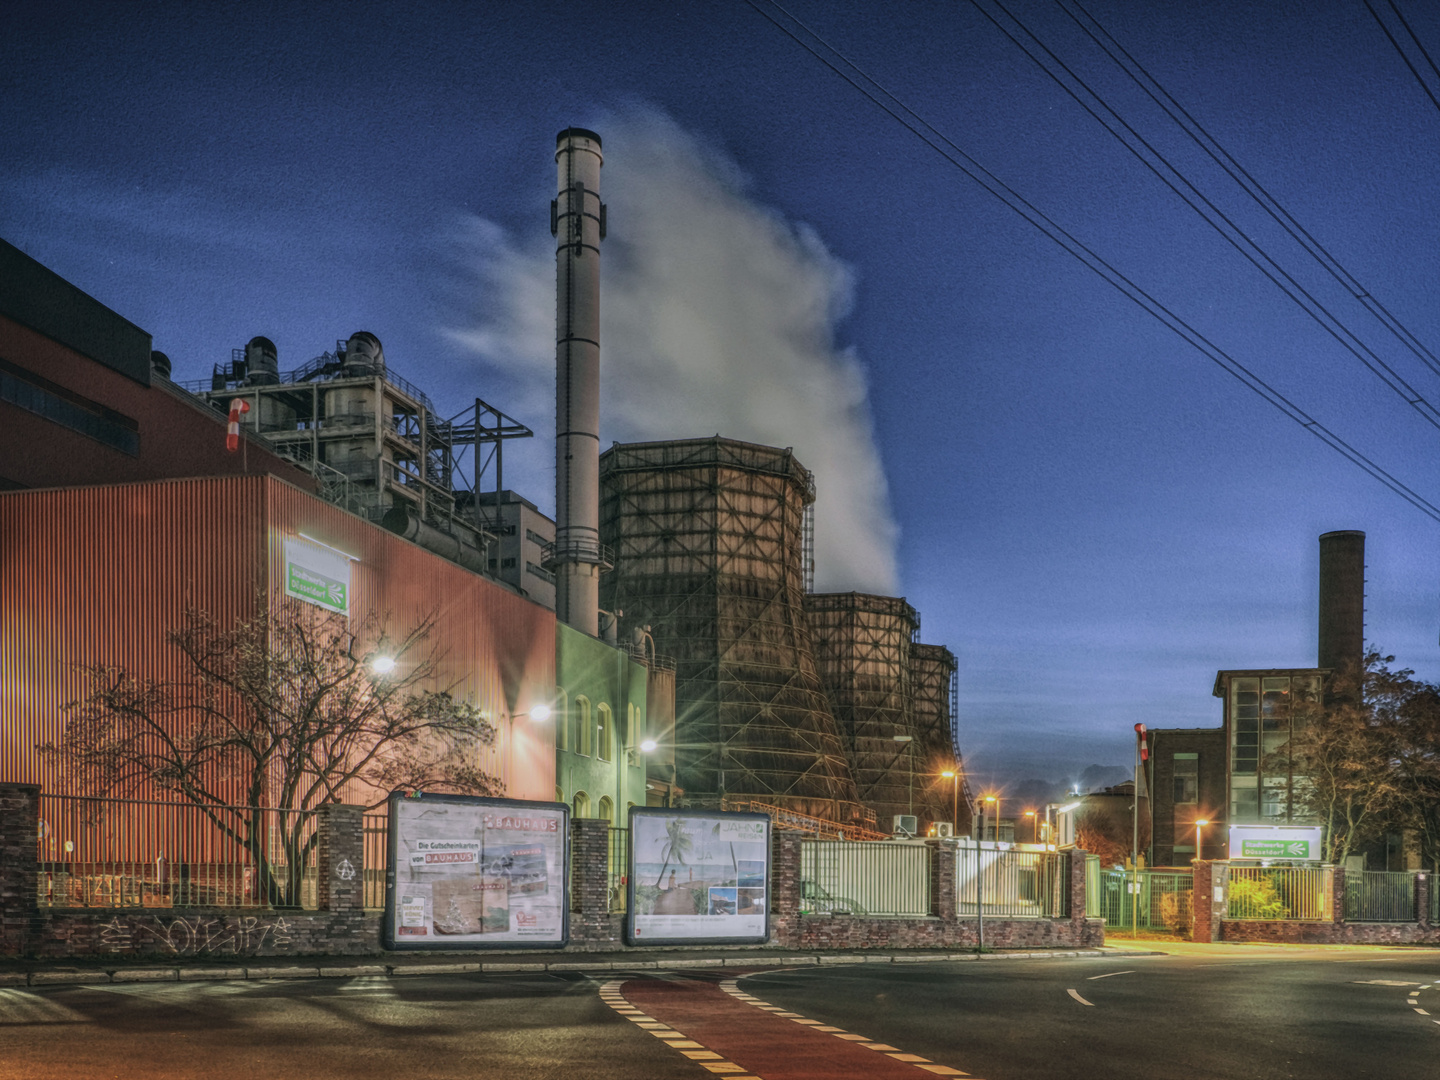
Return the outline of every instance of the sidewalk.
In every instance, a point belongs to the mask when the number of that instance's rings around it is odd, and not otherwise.
[[[1434,956],[1438,951],[1434,945],[1338,944],[1305,943],[1231,942],[1198,943],[1176,940],[1133,939],[1107,934],[1107,946],[1125,950],[1143,949],[1155,954],[1193,957],[1200,956],[1270,956],[1281,958],[1289,954],[1386,952],[1416,952]]]
[[[245,958],[208,962],[196,958],[72,961],[0,959],[0,987],[104,983],[302,978],[336,978],[484,973],[623,971],[781,967],[867,963],[926,963],[1162,955],[1145,941],[1126,948],[1105,947],[1082,950],[1005,950],[978,954],[967,952],[800,952],[771,949],[679,950],[577,954],[386,953],[373,957]]]

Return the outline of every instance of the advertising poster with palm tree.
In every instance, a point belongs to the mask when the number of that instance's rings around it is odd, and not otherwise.
[[[770,819],[763,814],[633,807],[630,820],[631,858],[628,932],[631,942],[762,942],[768,939],[769,837]]]

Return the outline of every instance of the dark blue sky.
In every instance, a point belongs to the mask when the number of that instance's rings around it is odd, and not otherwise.
[[[152,333],[180,379],[199,379],[255,333],[270,336],[293,368],[361,327],[380,336],[392,366],[451,412],[477,394],[550,434],[548,213],[555,131],[593,125],[606,139],[606,439],[725,434],[794,446],[821,485],[820,586],[897,591],[922,611],[925,637],[959,656],[962,742],[978,780],[1069,779],[1090,763],[1129,764],[1131,725],[1214,726],[1220,715],[1210,690],[1216,668],[1314,664],[1318,534],[1355,527],[1369,534],[1367,636],[1428,678],[1440,678],[1437,525],[1227,375],[925,146],[740,0],[683,3],[77,4],[11,5],[0,49],[0,234]],[[786,8],[1014,190],[1337,435],[1433,503],[1440,432],[1291,302],[969,3],[792,2]],[[1433,351],[1438,349],[1440,113],[1360,0],[1298,3],[1092,1],[1087,9],[1349,273]],[[1440,377],[1394,339],[1113,66],[1053,0],[1005,5],[1270,257],[1427,401],[1440,401]],[[551,445],[512,447],[515,486],[548,508]],[[1421,42],[1440,58],[1440,10],[1396,0]],[[1411,49],[1436,96],[1440,80]]]

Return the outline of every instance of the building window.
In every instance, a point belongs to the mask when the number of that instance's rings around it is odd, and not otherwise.
[[[566,694],[562,688],[556,686],[555,691],[552,718],[557,750],[568,749],[570,736]]]
[[[597,729],[597,757],[602,761],[609,762],[614,760],[614,730],[613,719],[610,707],[603,703],[598,706]]]
[[[625,738],[625,745],[630,748],[637,746],[637,722],[639,710],[634,704],[628,704],[627,709],[627,716]]]
[[[23,369],[0,360],[0,400],[27,411],[133,457],[139,455],[139,424],[133,419],[103,406]]]
[[[500,562],[500,567],[503,569],[512,569],[516,567],[517,563],[517,559],[513,557],[508,558],[502,558]]]
[[[1173,803],[1198,803],[1198,753],[1178,753],[1173,756]]]
[[[1255,788],[1234,788],[1232,792],[1232,808],[1231,821],[1238,823],[1256,823],[1259,818],[1259,790]]]
[[[1253,677],[1238,677],[1231,680],[1231,715],[1233,747],[1232,772],[1239,774],[1253,774],[1257,772],[1259,755],[1260,679]]]
[[[582,791],[575,794],[573,802],[573,816],[577,819],[588,818],[590,810],[590,802],[589,795]]]
[[[540,578],[549,584],[554,584],[555,580],[554,574],[532,562],[526,561],[526,568],[527,572]]]
[[[591,707],[587,698],[577,696],[572,715],[571,735],[569,749],[577,755],[591,757],[592,732]]]
[[[555,788],[555,801],[558,803],[564,803],[565,801],[563,790],[558,784]]]
[[[609,796],[603,796],[599,801],[599,808],[598,817],[610,823],[613,828],[614,822],[614,806],[612,801]]]

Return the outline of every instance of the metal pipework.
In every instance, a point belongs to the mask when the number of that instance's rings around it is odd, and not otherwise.
[[[600,242],[604,235],[604,208],[599,199],[600,172],[603,162],[600,136],[582,128],[567,128],[556,136],[557,196],[551,207],[551,228],[556,240],[557,307],[556,334],[556,535],[548,566],[556,575],[556,613],[560,621],[595,637],[599,628],[599,575],[606,566],[599,539],[599,326]]]

